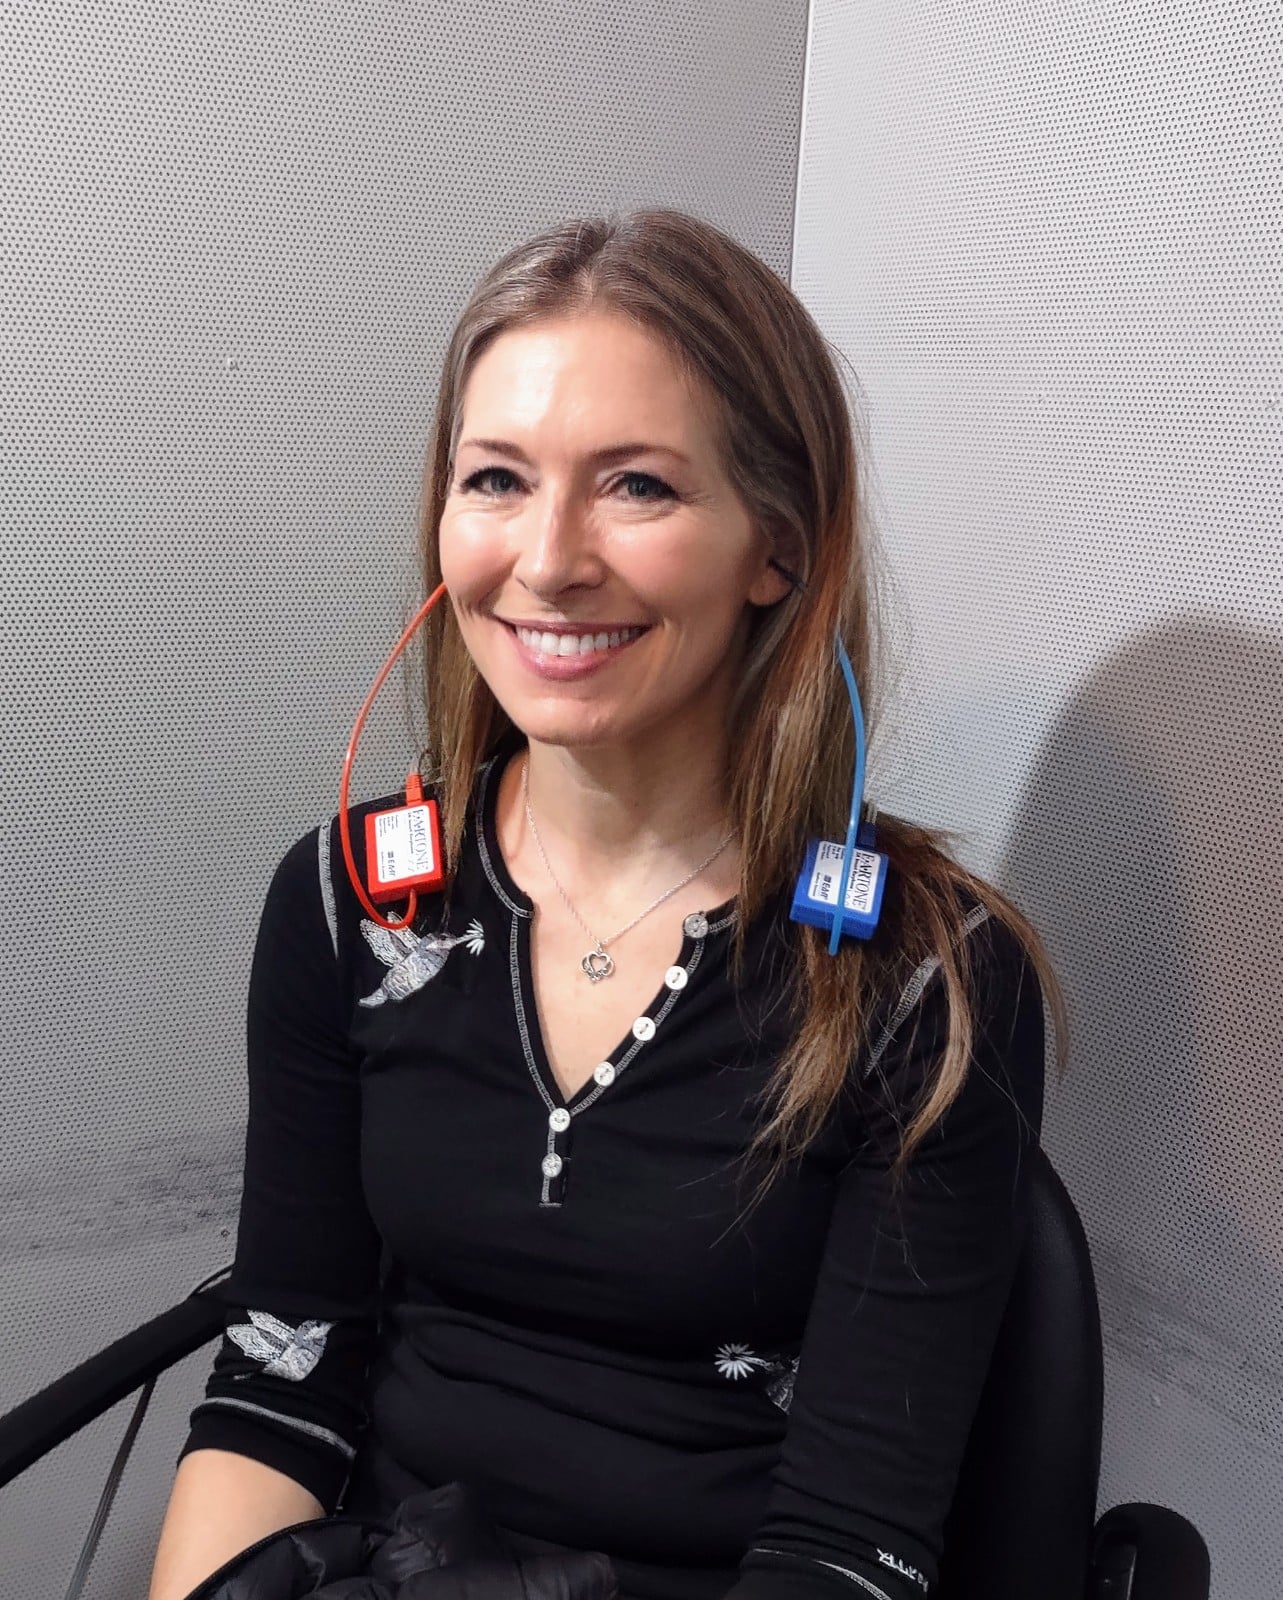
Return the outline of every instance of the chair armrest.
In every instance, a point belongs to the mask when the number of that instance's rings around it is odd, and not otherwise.
[[[223,1300],[219,1289],[203,1289],[127,1334],[0,1417],[0,1487],[142,1385],[216,1337],[223,1326]]]
[[[1208,1600],[1210,1588],[1210,1559],[1206,1544],[1192,1524],[1177,1512],[1154,1504],[1134,1503],[1120,1506],[1105,1513],[1096,1524],[1088,1600]]]

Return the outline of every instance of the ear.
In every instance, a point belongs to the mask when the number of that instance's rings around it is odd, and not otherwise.
[[[785,577],[774,568],[767,567],[751,588],[749,595],[749,602],[760,607],[768,607],[776,605],[792,593],[792,586]]]
[[[767,545],[763,550],[759,569],[749,590],[748,599],[750,603],[760,607],[769,607],[777,604],[793,592],[794,585],[790,579],[780,568],[773,564],[771,548]]]

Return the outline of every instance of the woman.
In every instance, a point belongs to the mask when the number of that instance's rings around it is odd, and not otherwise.
[[[722,233],[679,212],[652,210],[561,227],[508,254],[475,291],[446,354],[424,496],[424,576],[450,593],[425,626],[433,776],[444,824],[450,883],[420,908],[413,951],[362,919],[329,824],[289,851],[268,892],[250,987],[250,1117],[244,1198],[227,1333],[179,1469],[153,1578],[152,1600],[175,1600],[254,1539],[336,1506],[381,1513],[422,1487],[458,1480],[476,1486],[496,1524],[536,1547],[604,1551],[638,1600],[834,1600],[857,1592],[897,1600],[931,1591],[948,1507],[1022,1234],[1027,1159],[1041,1116],[1044,992],[1060,1018],[1060,997],[1033,928],[998,892],[949,859],[939,835],[884,814],[876,826],[890,876],[877,933],[829,954],[827,936],[788,917],[808,838],[843,838],[854,754],[849,708],[832,650],[839,629],[869,702],[873,619],[847,399],[824,340],[785,283]]]

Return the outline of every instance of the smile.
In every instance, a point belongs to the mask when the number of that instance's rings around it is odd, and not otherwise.
[[[631,643],[647,630],[641,627],[627,627],[623,629],[576,633],[544,631],[517,626],[513,629],[521,643],[528,649],[548,657],[567,657],[612,650]]]

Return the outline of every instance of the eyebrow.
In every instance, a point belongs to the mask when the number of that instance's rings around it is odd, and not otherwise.
[[[688,457],[673,447],[656,443],[632,442],[608,447],[591,453],[591,460],[607,465],[641,454],[666,454],[688,465],[692,464]],[[490,452],[507,455],[529,467],[534,464],[520,447],[509,441],[490,438],[470,438],[460,442],[458,449],[470,446]]]

